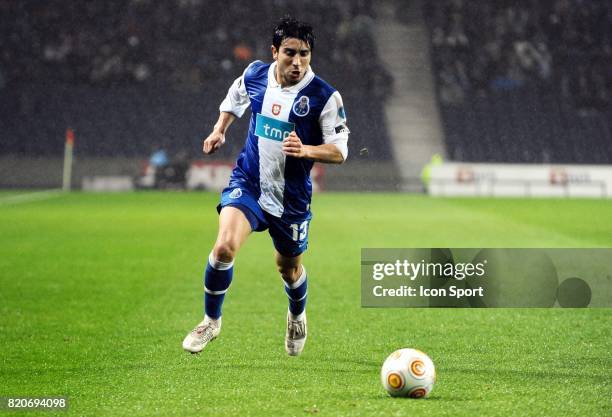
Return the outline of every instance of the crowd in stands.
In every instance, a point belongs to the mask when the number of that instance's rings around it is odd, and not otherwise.
[[[558,90],[573,101],[577,108],[588,110],[601,110],[609,107],[612,91],[612,5],[608,0],[440,0],[425,3],[425,15],[430,29],[440,100],[449,105],[463,102],[466,96],[477,94],[484,95],[492,91],[507,91],[525,86]]]
[[[199,147],[200,136],[205,134],[230,83],[255,58],[270,62],[272,29],[280,17],[287,14],[314,25],[316,40],[312,63],[313,69],[343,94],[350,124],[358,125],[351,146],[360,149],[375,130],[382,143],[387,141],[382,102],[391,83],[379,60],[372,34],[375,17],[371,2],[364,0],[312,0],[301,2],[285,0],[263,0],[255,2],[244,0],[111,0],[99,1],[45,0],[0,0],[0,92],[0,126],[8,137],[0,147],[0,152],[45,153],[49,146],[39,136],[60,136],[69,122],[81,139],[80,152],[110,154],[120,149],[129,154],[147,153],[151,141],[184,148]],[[378,158],[390,158],[390,147],[381,145]],[[119,147],[111,144],[118,140],[130,145]],[[112,142],[104,146],[95,136]],[[56,146],[54,153],[60,152],[62,147]]]
[[[425,16],[430,32],[432,57],[442,120],[445,132],[447,157],[451,160],[488,162],[612,164],[612,108],[610,104],[612,89],[612,5],[604,0],[440,0],[424,3]]]
[[[327,69],[339,64],[352,68],[359,63],[354,62],[356,47],[353,34],[363,32],[363,21],[371,19],[372,13],[369,2],[360,2],[315,0],[306,2],[291,2],[287,0],[266,0],[255,2],[240,0],[171,0],[167,1],[139,0],[72,1],[68,0],[22,1],[0,0],[0,66],[5,82],[43,80],[75,83],[108,84],[152,81],[178,83],[197,86],[206,81],[224,77],[220,73],[232,74],[256,58],[269,58],[270,32],[280,13],[289,13],[316,25],[317,46],[322,52],[317,55],[317,63]]]

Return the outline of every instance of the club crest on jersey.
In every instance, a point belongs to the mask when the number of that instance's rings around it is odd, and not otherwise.
[[[281,105],[277,104],[273,104],[272,107],[272,114],[276,116],[280,114],[281,110]]]
[[[239,198],[242,196],[242,192],[240,188],[235,188],[237,189],[232,190],[230,194],[229,195],[230,198],[235,199]]]
[[[309,112],[310,110],[309,101],[309,97],[307,96],[302,96],[294,103],[293,108],[293,113],[300,117],[306,116]]]

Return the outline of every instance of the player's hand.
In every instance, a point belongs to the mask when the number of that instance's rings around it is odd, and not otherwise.
[[[202,149],[204,154],[211,154],[217,151],[225,142],[225,135],[217,131],[213,131],[203,142],[203,147]]]
[[[302,143],[300,139],[295,132],[291,132],[282,142],[282,149],[285,155],[294,157],[298,158],[302,158],[306,156],[306,147]]]

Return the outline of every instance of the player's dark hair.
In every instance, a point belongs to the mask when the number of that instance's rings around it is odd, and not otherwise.
[[[312,51],[314,48],[315,35],[314,37],[312,26],[307,23],[299,21],[289,16],[286,16],[281,19],[274,29],[272,44],[278,50],[283,40],[287,38],[294,38],[299,39],[307,43]]]

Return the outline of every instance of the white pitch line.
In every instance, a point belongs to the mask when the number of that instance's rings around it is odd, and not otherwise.
[[[46,190],[48,191],[43,191],[21,194],[8,196],[4,197],[0,197],[0,206],[6,205],[10,205],[27,203],[31,202],[44,200],[48,199],[62,195],[62,190]]]

